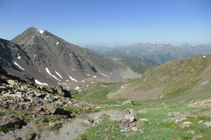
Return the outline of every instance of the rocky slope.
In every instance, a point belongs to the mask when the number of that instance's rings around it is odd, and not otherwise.
[[[38,86],[31,82],[23,80],[18,77],[8,74],[0,65],[0,127],[0,133],[1,131],[0,139],[8,138],[10,135],[6,134],[11,130],[22,129],[26,126],[35,129],[34,131],[24,130],[24,132],[20,134],[23,140],[27,137],[36,137],[35,130],[39,129],[42,130],[53,130],[60,127],[68,118],[71,118],[84,112],[92,112],[95,105],[83,103],[77,101],[71,98],[71,94],[69,91],[65,90],[60,86],[56,88],[49,86]],[[28,136],[26,134],[30,132],[33,135]]]
[[[88,127],[97,125],[102,121],[99,117],[103,114],[107,114],[111,115],[113,119],[121,122],[121,127],[128,127],[127,131],[132,131],[137,130],[138,122],[133,118],[138,114],[132,109],[127,109],[123,111],[117,111],[111,110],[94,113],[97,109],[102,108],[109,107],[109,105],[99,105],[97,106],[89,103],[80,102],[71,98],[71,93],[60,86],[56,88],[49,86],[38,86],[31,82],[23,80],[18,77],[8,74],[0,65],[0,139],[4,140],[13,139],[72,139]],[[130,101],[125,101],[123,105],[133,103]],[[82,118],[73,119],[76,116],[80,116]],[[72,120],[72,122],[67,121]]]

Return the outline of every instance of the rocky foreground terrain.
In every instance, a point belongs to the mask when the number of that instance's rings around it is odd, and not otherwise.
[[[60,86],[56,87],[56,88],[48,86],[38,86],[31,82],[22,80],[15,76],[9,74],[0,66],[0,71],[1,75],[0,80],[0,92],[1,90],[0,99],[0,139],[57,139],[61,137],[64,139],[72,139],[77,133],[82,132],[86,128],[97,124],[101,121],[98,117],[103,114],[121,115],[118,118],[114,117],[114,120],[119,119],[117,120],[121,121],[123,126],[128,126],[127,130],[137,130],[137,122],[133,120],[136,114],[134,110],[129,109],[122,112],[118,111],[108,111],[97,113],[91,113],[94,112],[99,111],[99,108],[105,108],[110,106],[108,105],[94,105],[80,102],[71,98],[71,93]],[[77,116],[82,117],[86,116],[85,119],[72,119]],[[88,120],[89,116],[93,119],[93,122]],[[132,103],[130,102],[126,102],[123,104]],[[74,124],[80,121],[80,124]],[[63,125],[63,129],[59,130]],[[74,120],[71,124],[69,122]],[[50,137],[46,137],[47,134]]]

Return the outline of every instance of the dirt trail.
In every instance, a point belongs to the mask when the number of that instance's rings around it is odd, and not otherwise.
[[[47,132],[42,132],[39,139],[50,140],[71,140],[73,139],[84,131],[84,130],[89,127],[85,127],[84,128],[83,123],[85,119],[77,118],[73,120],[73,122],[65,124],[64,124],[62,128],[61,127],[57,133]],[[94,113],[88,114],[87,116],[92,119],[96,118],[94,117],[99,117],[103,114],[112,115],[116,115],[121,114],[120,111],[114,110],[102,110],[102,111]]]

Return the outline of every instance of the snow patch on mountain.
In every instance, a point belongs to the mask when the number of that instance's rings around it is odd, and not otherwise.
[[[21,69],[24,70],[26,69],[23,68],[16,62],[12,59],[12,62]]]
[[[41,85],[49,85],[47,83],[43,83],[39,81],[36,79],[35,78],[35,83]]]
[[[39,30],[39,31],[42,35],[44,32],[44,30]]]
[[[21,56],[18,56],[17,59],[21,59]]]
[[[74,90],[79,90],[81,88],[77,86]]]
[[[57,76],[52,75],[48,68],[47,67],[45,68],[47,73],[54,78],[59,81],[62,81],[56,77]]]
[[[78,81],[69,75],[69,78],[73,81],[77,82]]]
[[[74,69],[71,70],[76,71]]]
[[[98,77],[94,76],[92,77],[96,78]]]
[[[106,77],[110,77],[109,76],[100,72],[100,74],[101,74]]]
[[[63,78],[56,70],[55,72],[62,80]]]
[[[58,45],[60,43],[57,41],[56,45]]]

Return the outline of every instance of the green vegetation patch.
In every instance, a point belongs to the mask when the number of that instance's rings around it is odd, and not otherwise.
[[[115,85],[114,86],[102,87],[98,87],[90,89],[88,89],[84,91],[80,92],[80,94],[79,94],[72,96],[78,100],[84,100],[89,103],[96,104],[117,104],[116,100],[117,101],[123,101],[126,99],[109,99],[107,98],[107,94],[110,92],[117,91],[115,90],[119,89],[119,86]]]

